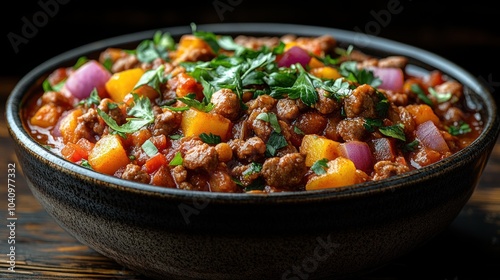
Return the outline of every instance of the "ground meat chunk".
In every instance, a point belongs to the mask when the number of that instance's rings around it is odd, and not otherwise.
[[[118,125],[123,125],[126,121],[126,117],[127,117],[120,107],[118,106],[110,106],[110,104],[117,105],[112,99],[108,98],[103,98],[98,106],[100,110],[101,110],[110,116],[111,118],[115,120]]]
[[[334,37],[330,35],[324,35],[317,37],[297,37],[295,41],[296,41],[297,45],[307,50],[308,51],[317,55],[324,54],[332,54],[336,45],[336,41]],[[292,38],[294,37],[289,37]]]
[[[361,62],[373,59],[374,58],[369,55],[364,53],[364,52],[357,50],[353,50],[350,54],[349,56],[341,57],[341,62],[348,60],[357,61],[357,62]],[[377,62],[378,64],[378,61]]]
[[[74,132],[76,136],[75,139],[84,138],[92,141],[95,135],[100,136],[104,133],[105,127],[103,123],[99,121],[99,117],[96,109],[90,108],[84,113],[79,117],[77,119],[78,123],[76,128]]]
[[[406,133],[407,137],[412,137],[412,135],[415,129],[415,123],[414,119],[406,107],[400,106],[391,106],[388,111],[388,113],[387,117],[389,121],[390,122],[386,125],[390,125],[399,124],[397,123],[403,124],[405,135]]]
[[[400,174],[410,171],[409,167],[403,164],[395,162],[387,161],[378,161],[374,166],[374,171],[373,180],[379,180],[391,177]]]
[[[70,99],[60,92],[56,91],[47,91],[49,92],[45,92],[42,96],[42,102],[45,103],[49,103],[56,104],[54,105],[70,108],[68,107],[72,106],[71,101]]]
[[[261,173],[265,180],[268,185],[272,187],[292,189],[303,182],[304,176],[307,170],[304,157],[299,153],[292,153],[284,155],[283,157],[276,157],[268,158],[264,163],[262,167]]]
[[[369,133],[364,126],[365,120],[362,118],[354,118],[350,119],[344,119],[339,122],[337,126],[337,133],[344,141],[348,141],[357,140],[362,141],[366,138]]]
[[[239,192],[239,188],[228,173],[227,171],[227,167],[225,164],[221,164],[215,171],[209,174],[210,178],[209,180],[210,186],[210,191],[215,192],[223,192],[230,193]]]
[[[185,167],[181,165],[178,165],[173,168],[172,167],[171,173],[175,181],[178,185],[187,180],[187,177],[188,173]]]
[[[183,166],[188,169],[194,170],[197,169],[202,169],[208,171],[213,171],[217,167],[218,161],[218,155],[216,150],[213,146],[203,143],[199,145],[195,145],[192,149],[187,150],[183,158]]]
[[[322,134],[322,133],[326,126],[328,121],[326,117],[316,111],[309,111],[302,114],[298,117],[294,123],[295,126],[299,129],[305,134]]]
[[[204,144],[200,137],[196,136],[192,136],[188,137],[185,137],[181,138],[180,142],[180,146],[179,148],[182,154],[184,154],[188,151],[195,147],[195,146]]]
[[[127,164],[124,171],[121,176],[122,179],[138,182],[145,183],[149,183],[150,181],[150,177],[148,173],[141,169],[141,167],[135,164],[131,163]]]
[[[456,81],[447,81],[434,87],[435,91],[439,93],[451,93],[455,98],[454,100],[460,99],[462,98],[463,90],[463,85]]]
[[[241,105],[240,101],[238,97],[231,89],[224,88],[214,92],[211,98],[211,101],[214,105],[212,112],[219,114],[228,119],[232,120],[236,120],[240,113],[240,109]]]
[[[252,182],[260,177],[260,172],[255,171],[253,168],[253,164],[251,162],[250,164],[244,165],[240,165],[236,166],[231,170],[231,174],[235,177],[240,178],[240,183],[241,181],[242,185],[247,186],[251,184]]]
[[[296,118],[300,113],[300,109],[295,100],[284,98],[278,100],[276,105],[277,115],[279,119],[284,119],[282,120],[290,121]]]
[[[266,144],[261,138],[257,137],[251,137],[245,141],[240,139],[230,140],[228,143],[233,151],[233,152],[237,157],[238,159],[247,161],[249,162],[256,161],[262,158],[266,150]]]
[[[360,116],[366,118],[378,118],[376,107],[380,100],[375,89],[369,85],[365,84],[358,87],[349,95],[344,99],[344,107],[345,113],[347,118],[352,118]]]
[[[277,150],[276,155],[277,157],[281,157],[287,154],[293,153],[297,153],[298,151],[297,147],[289,143],[288,145],[284,147]]]
[[[324,96],[328,93],[323,89],[319,88],[321,89],[317,89],[319,98],[318,102],[315,104],[315,108],[322,114],[326,115],[332,113],[340,108],[339,104],[333,99],[326,96]]]
[[[154,135],[169,135],[177,130],[180,126],[182,118],[182,114],[178,112],[174,112],[169,110],[162,111],[160,107],[159,113],[155,114],[155,118],[152,131]]]
[[[270,122],[260,119],[256,118],[262,113],[267,113],[264,109],[263,111],[257,110],[253,110],[248,119],[249,126],[250,126],[254,134],[260,138],[264,141],[268,140],[273,130],[272,126],[271,126]]]
[[[256,98],[251,100],[246,104],[248,108],[249,112],[257,109],[270,111],[273,109],[277,102],[277,100],[272,97],[268,95],[261,95]]]
[[[240,35],[234,38],[235,43],[240,44],[248,48],[255,50],[257,50],[264,46],[270,47],[274,47],[278,45],[280,41],[278,37],[256,37],[250,36]]]
[[[365,60],[364,60],[357,63],[357,68],[360,69],[372,67],[377,67],[379,60],[376,58],[370,58]]]
[[[337,129],[338,123],[343,119],[339,116],[332,116],[328,118],[327,126],[325,127],[324,134],[326,137],[332,140],[337,141],[341,140],[341,136],[338,133]]]
[[[134,68],[137,68],[141,66],[141,62],[139,61],[135,55],[124,55],[118,59],[112,64],[111,71],[114,73]]]
[[[409,103],[408,96],[408,95],[404,93],[396,92],[388,90],[389,91],[385,91],[387,97],[390,102],[397,106],[405,106]]]
[[[391,67],[396,68],[404,69],[406,66],[408,62],[408,58],[401,56],[387,56],[389,57],[381,58],[378,62],[378,67],[389,68]]]

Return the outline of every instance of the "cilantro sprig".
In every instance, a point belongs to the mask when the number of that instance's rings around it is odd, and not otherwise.
[[[147,85],[154,89],[159,93],[160,91],[160,86],[161,84],[166,82],[166,78],[164,74],[165,66],[161,65],[155,69],[152,69],[145,72],[144,73],[134,87],[133,90],[135,90],[144,85]]]
[[[356,61],[346,61],[341,64],[339,68],[340,74],[348,80],[362,84],[366,84],[370,85],[375,88],[381,85],[382,81],[374,75],[373,71],[365,69],[358,69]]]
[[[315,161],[311,167],[311,169],[314,173],[318,175],[322,175],[327,173],[326,171],[328,168],[328,164],[327,166],[328,160],[329,159],[324,158],[316,161]]]
[[[133,97],[133,106],[128,109],[127,115],[132,116],[127,118],[127,122],[119,126],[114,119],[106,113],[97,107],[96,109],[99,115],[105,122],[110,128],[117,132],[122,133],[130,133],[134,132],[151,123],[154,122],[154,114],[152,108],[151,102],[147,97],[132,93]]]
[[[175,42],[169,33],[163,33],[160,31],[156,31],[154,35],[152,40],[144,40],[139,44],[135,50],[136,55],[138,60],[142,62],[148,63],[158,58],[168,61],[168,54],[169,50],[173,50],[175,47]]]

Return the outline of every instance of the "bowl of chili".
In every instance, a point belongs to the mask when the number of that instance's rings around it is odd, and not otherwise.
[[[13,90],[7,102],[6,115],[9,132],[16,143],[16,152],[30,189],[51,216],[66,230],[84,244],[121,264],[155,279],[282,279],[344,277],[359,275],[382,266],[420,246],[447,227],[458,214],[474,191],[500,131],[499,117],[491,93],[472,75],[452,62],[421,49],[385,39],[332,28],[272,23],[241,23],[174,27],[120,36],[85,45],[52,58],[26,74]]]

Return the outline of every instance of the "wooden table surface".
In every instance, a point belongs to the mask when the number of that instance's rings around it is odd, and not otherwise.
[[[3,224],[0,228],[0,279],[147,279],[103,256],[79,242],[63,230],[45,211],[31,193],[23,176],[22,170],[13,151],[13,143],[6,128],[4,115],[6,98],[17,81],[12,78],[0,78],[0,110],[1,114],[0,137],[0,210]],[[500,139],[495,147],[476,190],[468,203],[453,223],[442,233],[427,244],[408,255],[396,260],[387,266],[363,277],[362,279],[439,279],[443,280],[484,279],[500,279]],[[8,168],[15,164],[15,229],[10,231],[8,215]],[[15,272],[9,272],[10,245],[11,240],[15,240]]]

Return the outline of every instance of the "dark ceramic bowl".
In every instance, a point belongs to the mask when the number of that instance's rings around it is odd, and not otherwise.
[[[154,30],[118,37],[89,44],[54,57],[28,73],[17,85],[8,99],[6,113],[8,128],[16,144],[16,152],[31,191],[51,216],[66,230],[84,244],[123,265],[152,278],[163,279],[316,279],[334,277],[340,278],[358,275],[373,270],[417,248],[445,229],[455,218],[469,199],[479,180],[500,130],[498,112],[490,92],[473,76],[453,63],[426,51],[400,43],[357,33],[329,28],[283,24],[226,24],[200,25],[197,29],[232,35],[280,35],[291,33],[305,36],[331,34],[342,44],[352,44],[369,54],[381,56],[402,55],[410,59],[409,70],[418,73],[438,69],[465,85],[467,99],[480,111],[485,122],[484,131],[469,147],[433,165],[385,180],[336,189],[288,193],[277,193],[264,196],[258,195],[199,192],[156,187],[128,181],[97,173],[66,161],[47,150],[30,137],[20,119],[20,111],[24,103],[40,86],[45,77],[57,67],[73,65],[78,57],[85,55],[91,57],[109,46],[130,47],[145,39],[151,38]],[[192,31],[189,26],[163,29],[176,37]]]

